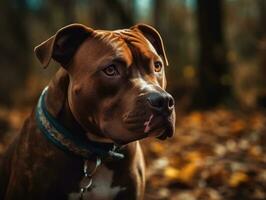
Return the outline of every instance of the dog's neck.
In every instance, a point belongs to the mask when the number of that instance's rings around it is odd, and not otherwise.
[[[81,136],[85,134],[87,138],[91,141],[95,142],[112,143],[110,140],[102,136],[102,134],[96,127],[91,124],[90,123],[88,128],[87,126],[86,129],[78,122],[71,111],[68,100],[66,97],[64,105],[59,114],[57,117],[57,118],[60,123],[61,124],[72,133],[81,135]]]
[[[68,100],[66,99],[63,107],[59,113],[56,117],[59,123],[62,125],[68,130],[72,133],[74,134],[78,134],[79,135],[84,134],[85,131],[84,130],[76,120],[71,111],[68,104]]]

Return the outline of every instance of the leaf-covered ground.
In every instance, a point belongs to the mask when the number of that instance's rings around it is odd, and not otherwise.
[[[254,200],[266,200],[266,113],[260,111],[256,111],[249,113],[224,109],[217,109],[210,111],[193,112],[177,116],[176,134],[171,138],[165,141],[161,141],[149,138],[142,142],[147,164],[147,189],[145,200]],[[0,108],[0,156],[4,149],[3,142],[7,142],[21,126],[26,116],[30,113],[30,109],[8,110]]]
[[[143,142],[147,163],[147,192],[145,200],[153,199],[168,200],[266,200],[266,113],[257,111],[252,113],[246,113],[221,109],[217,109],[212,111],[198,112],[192,112],[177,118],[176,133],[174,137],[165,141],[161,141],[148,139]]]

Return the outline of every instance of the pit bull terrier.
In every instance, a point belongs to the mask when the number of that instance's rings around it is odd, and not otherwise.
[[[38,200],[85,199],[102,199],[135,200],[143,199],[145,184],[145,169],[142,151],[138,140],[148,137],[156,137],[163,140],[173,135],[175,123],[174,100],[170,94],[165,91],[166,82],[164,69],[168,64],[162,40],[158,32],[150,26],[143,24],[139,24],[127,29],[111,31],[95,30],[80,24],[73,24],[62,28],[53,36],[35,48],[36,55],[43,67],[47,67],[51,59],[59,63],[61,67],[49,84],[43,91],[36,106],[31,115],[25,122],[20,134],[10,147],[0,165],[0,199],[10,200],[27,199]]]

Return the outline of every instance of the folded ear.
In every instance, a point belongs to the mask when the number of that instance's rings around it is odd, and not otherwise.
[[[165,53],[164,47],[162,39],[160,35],[156,29],[148,25],[144,24],[138,24],[134,26],[130,29],[136,29],[141,32],[144,36],[144,37],[148,39],[149,41],[153,46],[157,52],[163,59],[165,63],[166,67],[168,65],[168,61],[167,57]]]
[[[72,24],[62,28],[62,29],[56,32],[56,34],[47,40],[40,44],[41,45],[36,46],[34,50],[37,57],[45,69],[49,64],[49,63],[52,58],[56,61],[60,63],[63,67],[66,67],[74,55],[77,49],[80,45],[93,31],[93,29],[91,29],[81,24]]]

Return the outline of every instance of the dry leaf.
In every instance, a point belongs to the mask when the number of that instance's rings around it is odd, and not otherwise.
[[[171,166],[167,167],[166,167],[164,171],[164,176],[167,177],[167,178],[172,180],[173,179],[178,179],[179,177],[179,173],[181,172],[177,169],[173,167],[169,167]]]
[[[192,180],[199,168],[199,165],[196,163],[190,163],[184,166],[184,167],[180,169],[179,178],[182,182],[188,183],[192,181]]]
[[[243,172],[236,172],[232,174],[229,180],[229,182],[228,182],[231,187],[236,187],[243,183],[247,182],[249,179],[248,175]]]

